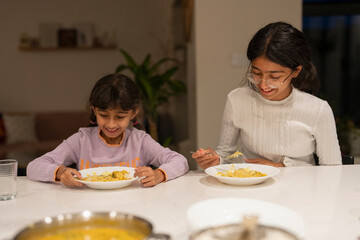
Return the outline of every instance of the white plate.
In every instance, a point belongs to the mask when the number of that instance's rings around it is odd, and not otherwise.
[[[98,189],[111,189],[122,188],[128,186],[134,181],[139,178],[138,177],[134,177],[134,169],[136,168],[128,167],[96,167],[98,168],[93,168],[85,169],[78,171],[81,173],[82,177],[85,177],[89,175],[94,175],[94,172],[96,175],[100,175],[103,173],[107,171],[107,172],[120,171],[125,170],[129,172],[129,177],[131,177],[131,179],[127,180],[116,181],[110,182],[96,182],[77,180],[78,181],[86,185],[91,188]]]
[[[216,178],[220,181],[227,184],[234,185],[250,185],[257,184],[263,182],[269,178],[276,176],[280,171],[279,169],[274,167],[260,164],[223,164],[225,165],[220,165],[207,168],[205,171],[207,174]],[[223,172],[231,169],[246,168],[248,167],[250,170],[254,170],[259,171],[266,174],[268,176],[260,177],[243,178],[231,177],[225,177],[217,175],[215,175],[219,172]]]
[[[301,239],[305,236],[305,226],[303,218],[294,211],[285,207],[272,203],[259,200],[242,198],[216,198],[214,199],[210,199],[193,204],[187,211],[187,221],[192,231],[196,231],[210,227],[234,223],[241,223],[244,215],[257,215],[259,224],[269,226],[280,228],[289,232]]]

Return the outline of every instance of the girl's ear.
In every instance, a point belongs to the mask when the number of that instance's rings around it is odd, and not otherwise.
[[[139,113],[139,109],[135,109],[137,110],[133,111],[131,118],[132,119],[134,119],[137,115]]]
[[[293,73],[293,78],[299,77],[298,76],[300,73],[303,67],[301,66],[303,65],[300,65],[296,67]]]
[[[97,121],[95,113],[95,109],[92,105],[91,107],[90,110],[91,111],[90,118],[90,122],[92,125],[96,125],[96,121]]]

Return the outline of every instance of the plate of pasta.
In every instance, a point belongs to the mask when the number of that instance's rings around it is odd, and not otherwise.
[[[265,165],[257,164],[224,164],[207,168],[205,171],[210,176],[214,177],[221,182],[232,185],[251,185],[258,184],[263,182],[269,178],[276,176],[280,171],[279,169],[274,167]]]
[[[134,168],[130,167],[99,167],[95,168],[84,169],[79,171],[82,175],[82,179],[78,179],[76,180],[84,184],[90,188],[99,189],[113,189],[126,187],[130,185],[134,181],[139,178],[134,176],[134,172],[135,174]]]

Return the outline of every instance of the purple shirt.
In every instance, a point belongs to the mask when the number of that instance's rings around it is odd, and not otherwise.
[[[95,167],[108,166],[117,166],[136,167],[153,165],[160,168],[165,174],[167,181],[185,174],[189,168],[186,158],[180,154],[169,149],[163,147],[144,131],[133,128],[125,130],[123,141],[118,145],[110,145],[100,136],[98,127],[90,127],[88,128],[80,128],[78,132],[74,134],[60,144],[57,148],[30,162],[27,167],[27,176],[30,180],[51,182],[55,181],[55,173],[58,167],[62,165],[67,166],[76,163],[78,170]]]

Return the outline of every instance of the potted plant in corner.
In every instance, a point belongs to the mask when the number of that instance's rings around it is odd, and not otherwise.
[[[133,58],[124,50],[120,48],[120,50],[126,61],[126,64],[121,64],[116,68],[116,72],[121,72],[125,70],[129,70],[133,73],[135,81],[139,88],[143,98],[144,116],[148,122],[149,126],[149,134],[158,142],[158,132],[157,128],[158,116],[158,107],[169,101],[169,98],[181,92],[186,92],[186,87],[184,83],[178,80],[173,79],[174,74],[178,71],[178,66],[173,66],[160,73],[160,66],[169,61],[176,62],[176,60],[169,58],[162,58],[152,65],[151,62],[151,55],[147,54],[143,61],[140,63],[135,62]]]
[[[350,152],[352,156],[359,156],[360,154],[360,128],[356,126],[355,122],[353,120],[349,120],[348,122],[349,128],[348,136],[350,145]]]
[[[355,123],[351,118],[347,117],[337,117],[336,120],[336,125],[339,142],[340,148],[342,153],[348,155],[356,156],[360,155],[360,128],[357,127]]]

